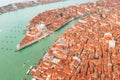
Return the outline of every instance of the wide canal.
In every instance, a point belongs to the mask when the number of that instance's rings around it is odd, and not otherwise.
[[[52,34],[48,37],[32,45],[17,52],[15,52],[16,46],[23,38],[25,35],[23,33],[26,28],[26,26],[30,19],[37,15],[38,13],[43,12],[47,10],[51,10],[52,9],[66,7],[72,5],[79,4],[87,2],[93,1],[95,0],[68,0],[66,1],[53,3],[41,5],[36,6],[27,8],[14,11],[10,12],[0,15],[0,80],[25,80],[25,78],[28,80],[30,80],[31,76],[30,75],[26,75],[27,70],[28,70],[31,65],[37,65],[38,62],[42,57],[47,50],[49,50],[52,45],[65,30],[72,25],[77,21],[77,19],[73,21],[72,21],[59,30]]]

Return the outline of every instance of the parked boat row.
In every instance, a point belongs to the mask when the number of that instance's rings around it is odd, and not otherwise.
[[[45,4],[54,2],[63,1],[61,0],[31,0],[33,1],[22,2],[10,4],[2,7],[0,7],[0,14],[1,14],[11,11],[20,9],[28,7],[33,6],[40,4]]]
[[[33,80],[119,80],[120,78],[120,69],[119,71],[120,65],[120,17],[120,13],[119,8],[120,10],[120,5],[119,0],[100,0],[95,2],[86,4],[85,5],[84,9],[88,11],[90,15],[79,19],[77,23],[71,27],[67,29],[65,33],[54,43],[52,47],[43,57],[39,62],[38,66],[37,66],[30,68],[30,72],[27,73],[29,73],[33,76]],[[79,8],[83,7],[81,4]]]

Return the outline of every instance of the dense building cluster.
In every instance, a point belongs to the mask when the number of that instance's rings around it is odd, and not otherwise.
[[[56,9],[47,11],[39,14],[32,19],[28,24],[26,32],[26,37],[24,37],[24,39],[20,42],[21,43],[17,45],[17,50],[19,50],[37,41],[38,41],[47,36],[52,32],[57,30],[63,26],[67,23],[74,19],[84,15],[85,14],[89,14],[89,9],[86,8],[90,3],[86,4],[84,4],[73,6],[68,7],[64,8]],[[47,29],[47,31],[42,31],[45,29],[41,29],[40,26],[41,24],[46,25],[43,27]],[[34,35],[32,34],[33,32],[34,34]],[[87,9],[84,9],[85,8]]]
[[[0,7],[0,14],[4,14],[3,13],[15,10],[24,8],[37,5],[40,4],[45,4],[53,2],[61,1],[63,0],[30,0],[32,1],[22,2],[10,4],[2,7]]]
[[[77,8],[73,6],[72,7],[68,7],[67,9],[65,8],[52,10],[41,13],[32,19],[28,24],[27,30],[26,31],[26,35],[22,41],[20,43],[19,45],[18,43],[17,50],[22,49],[22,48],[27,46],[45,37],[51,33],[52,32],[56,30],[57,30],[70,21],[76,18],[77,16],[78,18],[78,15],[76,9],[73,8]],[[44,25],[44,27],[42,26],[40,25]]]
[[[79,10],[84,6],[85,11],[82,12],[85,13],[89,13],[89,15],[85,17],[79,19],[77,23],[68,29],[66,31],[63,35],[59,37],[59,39],[54,43],[52,47],[44,56],[40,61],[37,67],[32,67],[32,68],[29,73],[33,76],[33,80],[119,80],[120,78],[120,13],[119,8],[120,10],[120,5],[119,0],[102,0],[91,3],[88,3],[83,5],[79,5]]]

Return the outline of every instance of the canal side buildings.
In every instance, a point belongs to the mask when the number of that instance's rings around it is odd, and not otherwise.
[[[7,12],[16,10],[24,8],[33,6],[41,4],[46,4],[60,1],[64,1],[62,0],[30,0],[32,1],[21,2],[9,4],[5,6],[0,7],[0,14],[2,14]]]
[[[109,1],[110,0],[103,1],[105,0],[102,0],[91,3],[79,5],[79,6],[84,7],[85,10],[80,12],[89,13],[89,15],[79,19],[77,23],[66,30],[64,34],[61,36],[59,38],[52,46],[52,47],[43,57],[40,61],[39,60],[38,66],[32,67],[28,73],[32,75],[33,76],[33,80],[119,80],[120,78],[120,51],[120,13],[119,9],[120,7],[119,3],[120,4],[119,0],[115,0]]]
[[[83,16],[83,17],[79,19],[77,23],[66,30],[64,34],[60,36],[58,40],[52,45],[51,49],[47,51],[47,52],[40,61],[39,60],[38,66],[31,67],[30,71],[27,73],[32,75],[33,76],[33,80],[119,80],[120,78],[120,13],[119,8],[120,10],[120,4],[119,0],[100,0],[95,2],[78,5],[65,8],[52,10],[42,13],[41,13],[32,19],[29,24],[35,26],[29,26],[28,32],[27,32],[26,36],[38,33],[41,34],[41,32],[50,32],[59,29],[59,26],[62,27],[61,25],[65,24],[66,22],[79,16]],[[45,16],[49,16],[50,17],[45,17]],[[83,14],[88,14],[86,15]],[[41,24],[38,23],[43,23]]]

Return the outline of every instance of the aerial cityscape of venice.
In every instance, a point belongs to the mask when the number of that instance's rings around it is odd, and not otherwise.
[[[0,5],[0,80],[120,80],[120,0],[5,0],[1,0]]]

